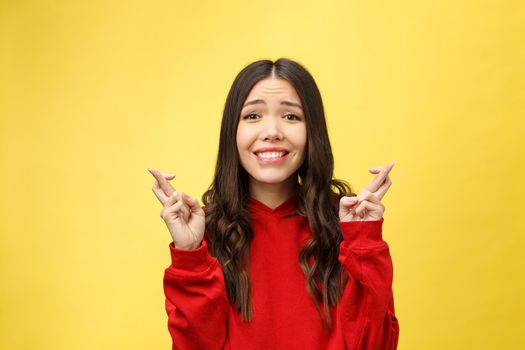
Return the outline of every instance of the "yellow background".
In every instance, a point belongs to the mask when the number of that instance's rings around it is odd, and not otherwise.
[[[374,177],[366,169],[396,161],[391,174],[393,184],[383,201],[386,207],[384,233],[393,257],[395,303],[401,331],[398,349],[523,349],[525,345],[525,312],[523,195],[525,191],[524,123],[525,109],[525,7],[518,1],[261,1],[11,1],[0,2],[0,141],[1,148],[0,349],[169,349],[170,344],[162,285],[163,272],[169,263],[169,233],[159,215],[161,207],[151,190],[153,178],[146,170],[147,166],[178,174],[173,186],[199,198],[212,180],[218,143],[220,119],[226,95],[235,75],[247,64],[257,59],[289,57],[305,65],[315,78],[323,95],[336,163],[336,176],[347,180],[359,191]]]

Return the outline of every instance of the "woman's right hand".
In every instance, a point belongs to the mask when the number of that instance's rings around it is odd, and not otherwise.
[[[196,199],[182,192],[178,192],[168,183],[168,179],[173,179],[176,175],[161,173],[152,167],[147,170],[153,175],[156,180],[152,189],[154,193],[163,206],[160,216],[164,220],[173,239],[175,248],[179,249],[188,250],[195,249],[200,246],[205,232],[205,212]]]

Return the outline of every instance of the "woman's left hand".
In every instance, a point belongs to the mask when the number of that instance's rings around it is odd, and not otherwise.
[[[388,175],[394,165],[394,161],[382,168],[380,167],[370,169],[368,170],[372,173],[378,174],[367,187],[360,192],[356,197],[343,196],[340,200],[339,213],[339,219],[341,222],[354,221],[363,221],[380,220],[383,216],[385,209],[384,205],[380,201],[383,197],[392,183]]]

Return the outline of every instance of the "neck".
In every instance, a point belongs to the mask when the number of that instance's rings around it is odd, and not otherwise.
[[[263,183],[259,182],[252,177],[250,177],[249,189],[251,197],[259,201],[269,207],[273,209],[295,194],[297,190],[297,181],[295,176],[291,176],[286,180],[280,183]]]

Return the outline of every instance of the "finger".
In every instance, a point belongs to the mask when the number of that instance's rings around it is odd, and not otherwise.
[[[187,205],[183,199],[183,194],[181,194],[180,200],[181,201],[179,202],[183,204],[180,210],[182,214],[184,221],[187,222],[189,221],[191,210],[190,212],[190,207]]]
[[[163,206],[166,202],[168,198],[164,192],[160,187],[158,181],[155,181],[152,190],[158,199]],[[162,173],[162,174],[165,178],[170,179],[174,178],[177,175],[168,173]]]
[[[355,210],[356,215],[360,217],[364,217],[365,210],[372,211],[384,211],[384,207],[382,205],[373,203],[365,200],[359,204]]]
[[[152,190],[162,205],[164,206],[169,197],[168,197],[160,187],[158,181],[155,181],[154,186],[153,184]]]
[[[175,191],[168,197],[164,203],[164,206],[161,212],[161,217],[163,217],[163,213],[168,213],[173,212],[173,207],[179,200],[179,194]]]
[[[353,206],[358,202],[359,198],[356,196],[342,196],[340,202],[340,208],[348,208]]]
[[[170,206],[165,208],[161,213],[161,217],[165,220],[170,219],[168,220],[172,220],[178,218],[184,219],[183,209],[184,205],[181,200],[176,202],[176,203]]]
[[[155,178],[159,184],[160,187],[163,192],[168,196],[175,190],[168,182],[164,176],[157,170],[153,168],[148,168],[148,170]]]
[[[358,198],[358,202],[359,204],[363,201],[367,200],[371,202],[376,204],[380,204],[380,201],[376,194],[376,193],[369,192],[369,191],[365,189],[357,196]]]
[[[380,167],[373,167],[368,169],[369,171],[373,173],[377,173],[381,171],[384,167],[378,166]],[[393,161],[392,163],[394,163]]]
[[[385,181],[378,190],[374,193],[377,198],[381,200],[384,196],[392,184],[392,182],[389,176],[388,175]]]
[[[185,203],[183,199],[184,193],[174,191],[166,203],[165,207],[168,208],[169,206],[169,212],[174,212],[173,208],[177,208],[176,210],[180,212],[181,217],[187,222],[189,218],[190,214],[190,210],[188,205]]]
[[[374,194],[381,200],[384,196],[388,189],[392,184],[392,182],[389,176],[388,175],[385,181],[381,186]],[[372,173],[378,173],[383,168],[378,167],[376,168],[372,168],[368,170]]]
[[[351,196],[353,197],[348,196],[344,196],[340,198],[339,213],[339,217],[343,217],[347,215],[348,213],[352,211],[352,207],[358,202],[358,200],[357,196]]]
[[[166,202],[164,209],[161,213],[161,217],[163,216],[162,213],[167,214],[175,215],[176,214],[180,217],[187,222],[189,218],[189,209],[187,205],[183,202],[182,198],[182,194],[175,191],[171,195]]]
[[[162,173],[163,176],[167,179],[171,180],[176,177],[176,174],[166,173]]]
[[[173,191],[173,192],[168,198],[168,199],[165,204],[165,207],[168,207],[173,205],[177,202],[181,200],[181,195],[177,191]]]
[[[184,192],[182,197],[186,204],[188,204],[189,208],[192,213],[199,214],[204,214],[204,211],[200,205],[197,199],[188,195],[185,193]]]
[[[385,181],[386,177],[394,165],[396,163],[392,162],[391,162],[380,171],[379,173],[365,189],[369,190],[371,192],[376,192],[383,183]]]

